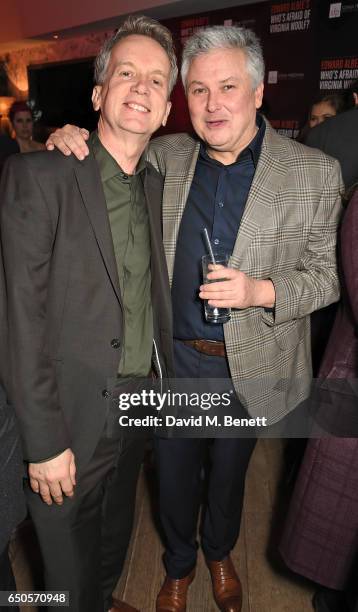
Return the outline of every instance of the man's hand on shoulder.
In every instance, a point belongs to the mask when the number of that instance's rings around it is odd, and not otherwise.
[[[53,150],[56,148],[65,155],[68,156],[73,153],[79,160],[83,160],[90,152],[86,143],[89,137],[89,133],[86,129],[77,127],[67,123],[63,128],[58,129],[50,135],[46,142],[46,146],[47,150]]]
[[[59,455],[49,460],[39,463],[29,463],[29,475],[31,488],[35,493],[39,493],[46,504],[51,505],[53,501],[60,505],[63,503],[63,494],[71,498],[74,494],[74,487],[76,483],[75,475],[76,473],[75,458],[73,452],[68,448]]]

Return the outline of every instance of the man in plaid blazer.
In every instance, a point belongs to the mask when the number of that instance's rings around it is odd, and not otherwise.
[[[283,418],[308,396],[311,378],[310,313],[338,299],[339,292],[335,253],[336,231],[340,208],[341,181],[339,164],[315,150],[310,150],[278,134],[255,113],[262,101],[263,64],[259,44],[254,35],[242,29],[214,27],[197,33],[187,42],[183,55],[182,76],[193,126],[200,140],[184,135],[158,138],[151,145],[149,159],[165,177],[163,200],[163,235],[173,298],[176,372],[179,377],[231,377],[237,396],[247,412],[254,416],[264,416],[272,423]],[[167,539],[167,549],[164,558],[168,574],[157,600],[157,610],[185,610],[186,589],[193,578],[196,558],[195,537],[199,504],[197,496],[199,477],[199,442],[194,440],[160,439],[156,442],[159,470],[161,519]],[[217,439],[211,442],[211,468],[202,528],[202,546],[212,578],[214,597],[219,608],[226,612],[238,612],[242,604],[241,588],[229,556],[239,534],[245,474],[255,442],[243,439]],[[232,269],[221,283],[222,271],[211,272],[211,278],[218,282],[200,286],[200,299],[211,299],[212,306],[232,307],[232,319],[223,326],[223,354],[219,340],[213,355],[211,326],[194,323],[194,309],[190,325],[184,314],[193,288],[186,251],[192,258],[195,252],[193,226],[204,253],[199,222],[208,224],[213,243],[229,249],[230,219],[237,219],[237,208],[241,205],[244,210],[233,233],[230,264]],[[219,218],[224,207],[230,208],[226,225]],[[203,329],[205,335],[188,337],[188,330]],[[243,188],[251,171],[248,189]]]
[[[313,311],[337,300],[339,295],[335,253],[336,231],[340,210],[341,177],[339,163],[321,153],[278,135],[257,112],[262,103],[264,66],[260,44],[253,33],[242,28],[216,26],[200,31],[188,40],[184,49],[182,72],[195,138],[185,134],[163,137],[152,141],[148,158],[165,178],[163,198],[163,237],[173,297],[176,375],[187,378],[230,378],[238,400],[238,411],[244,415],[265,416],[271,424],[281,419],[308,397],[311,377],[310,336],[309,314]],[[196,534],[200,504],[201,442],[196,439],[160,439],[156,440],[160,493],[160,515],[166,539],[165,563],[167,575],[157,599],[157,612],[182,612],[186,610],[187,590],[194,577],[197,551]],[[246,471],[255,442],[253,438],[209,440],[211,461],[201,534],[201,542],[211,575],[215,601],[221,611],[239,612],[242,605],[241,585],[229,556],[239,534]],[[206,249],[200,233],[204,225],[208,228],[213,242],[231,253],[230,270],[225,272],[226,280],[222,281],[222,271],[211,271],[212,283],[200,287],[199,261]],[[223,325],[212,325],[203,319],[202,299],[209,299],[213,306],[232,307],[231,320]],[[69,129],[68,145],[81,158],[86,152],[78,130],[68,128],[52,140],[65,152],[70,152],[64,143]]]

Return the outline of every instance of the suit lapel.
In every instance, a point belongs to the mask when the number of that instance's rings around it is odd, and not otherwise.
[[[158,228],[161,228],[162,218],[161,220],[162,203],[163,179],[155,169],[147,161],[147,167],[144,173],[143,186],[147,205],[150,228],[152,233],[154,232],[158,235]]]
[[[149,165],[145,173],[143,184],[149,221],[151,240],[151,266],[152,288],[152,298],[153,310],[156,315],[154,318],[154,324],[157,336],[159,328],[166,329],[167,325],[171,328],[171,323],[167,323],[171,320],[171,301],[167,270],[162,237],[162,205],[163,179],[156,170]],[[165,321],[162,316],[167,317]]]
[[[100,174],[96,162],[91,154],[86,160],[76,165],[75,172],[76,177],[81,194],[103,261],[115,292],[120,303],[121,299],[120,291],[117,266],[114,252],[113,243],[106,203],[102,187]]]
[[[143,185],[148,215],[151,239],[152,273],[153,271],[153,263],[158,264],[158,256],[161,262],[165,261],[164,256],[162,234],[162,218],[161,214],[162,208],[163,178],[156,172],[157,171],[148,166],[144,175]]]
[[[236,265],[240,265],[243,258],[250,244],[258,231],[264,232],[266,227],[272,227],[272,204],[277,193],[286,174],[286,166],[284,162],[284,152],[283,141],[267,123],[260,157],[248,197],[233,251],[233,255]]]
[[[172,282],[176,245],[180,224],[188,197],[195,171],[196,164],[200,147],[200,143],[191,139],[185,155],[181,150],[172,167],[167,169],[164,186],[163,195],[163,239],[164,247],[168,268],[170,283]]]

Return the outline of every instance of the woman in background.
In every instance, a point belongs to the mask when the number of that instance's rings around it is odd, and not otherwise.
[[[21,153],[26,153],[45,149],[45,145],[37,141],[33,140],[33,117],[32,112],[28,105],[23,101],[15,101],[12,105],[9,112],[9,117],[15,134],[15,138],[18,144]]]
[[[326,95],[318,99],[311,105],[308,122],[309,127],[312,128],[329,118],[334,116],[347,109],[346,99],[343,94],[336,93],[332,94]]]
[[[309,109],[307,119],[298,136],[297,141],[304,143],[307,135],[310,130],[324,121],[341,113],[349,109],[353,104],[351,97],[347,97],[346,91],[341,93],[337,93],[320,96],[314,100]]]

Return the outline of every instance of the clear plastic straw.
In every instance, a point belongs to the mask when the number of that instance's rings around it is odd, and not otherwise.
[[[211,260],[214,265],[216,264],[216,262],[213,251],[207,228],[204,228],[203,230],[204,236],[208,251],[210,255]]]

